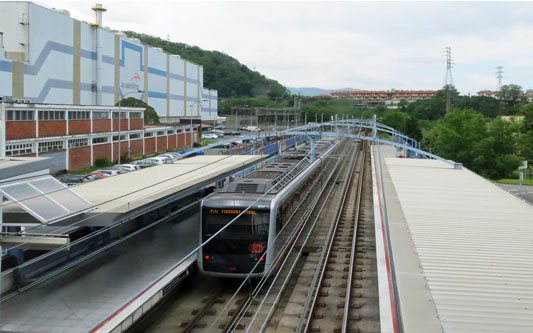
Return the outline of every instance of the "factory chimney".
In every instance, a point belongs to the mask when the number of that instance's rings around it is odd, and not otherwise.
[[[95,4],[93,8],[92,9],[95,13],[95,23],[91,25],[94,27],[101,27],[102,25],[102,13],[106,11],[107,9],[104,8],[102,4]]]
[[[96,94],[95,105],[102,105],[102,84],[101,79],[103,75],[102,70],[103,65],[102,58],[102,32],[100,27],[102,26],[102,13],[107,10],[101,4],[96,4],[92,9],[95,13],[95,23],[90,25],[95,28],[95,51],[96,55],[95,68],[95,79],[94,86]]]

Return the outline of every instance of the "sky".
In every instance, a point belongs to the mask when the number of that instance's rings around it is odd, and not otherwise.
[[[444,83],[446,71],[446,59],[443,53],[445,47],[450,47],[454,64],[452,71],[455,86],[462,94],[474,94],[483,89],[495,90],[497,86],[496,66],[503,66],[503,84],[519,84],[525,89],[533,88],[533,2],[427,2],[291,1],[157,1],[102,0],[98,1],[35,1],[42,6],[68,10],[73,18],[90,22],[94,22],[94,15],[90,8],[97,2],[102,3],[107,10],[104,14],[103,25],[115,30],[131,30],[226,53],[249,67],[286,86],[336,89],[349,87],[366,90],[405,90],[440,89]]]

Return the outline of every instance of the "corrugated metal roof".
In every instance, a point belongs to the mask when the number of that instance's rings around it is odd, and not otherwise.
[[[533,332],[533,207],[467,169],[457,170],[437,160],[386,158],[386,164],[390,174],[426,279],[444,330],[448,332]]]

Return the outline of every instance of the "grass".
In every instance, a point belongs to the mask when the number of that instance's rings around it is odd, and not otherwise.
[[[216,142],[216,140],[202,140],[200,144],[201,147],[203,147]]]
[[[520,183],[519,179],[499,179],[494,181],[498,183],[513,184],[520,184]],[[522,183],[522,184],[527,185],[533,185],[533,180],[529,179],[524,179]]]
[[[103,167],[96,166],[92,167],[78,170],[72,170],[68,171],[68,173],[73,174],[87,174],[93,171],[100,169],[103,169],[107,167]]]

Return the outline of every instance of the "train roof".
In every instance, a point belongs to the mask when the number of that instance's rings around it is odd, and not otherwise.
[[[279,184],[270,190],[268,194],[275,194],[285,187],[290,182],[280,182],[297,164],[309,154],[311,145],[307,144],[299,148],[288,151],[282,154],[280,159],[264,166],[250,174],[240,179],[226,185],[223,189],[219,190],[219,193],[247,193],[264,194],[275,184]],[[315,154],[319,155],[333,144],[333,140],[319,140],[315,142]],[[305,169],[300,170],[293,171],[299,173]]]

